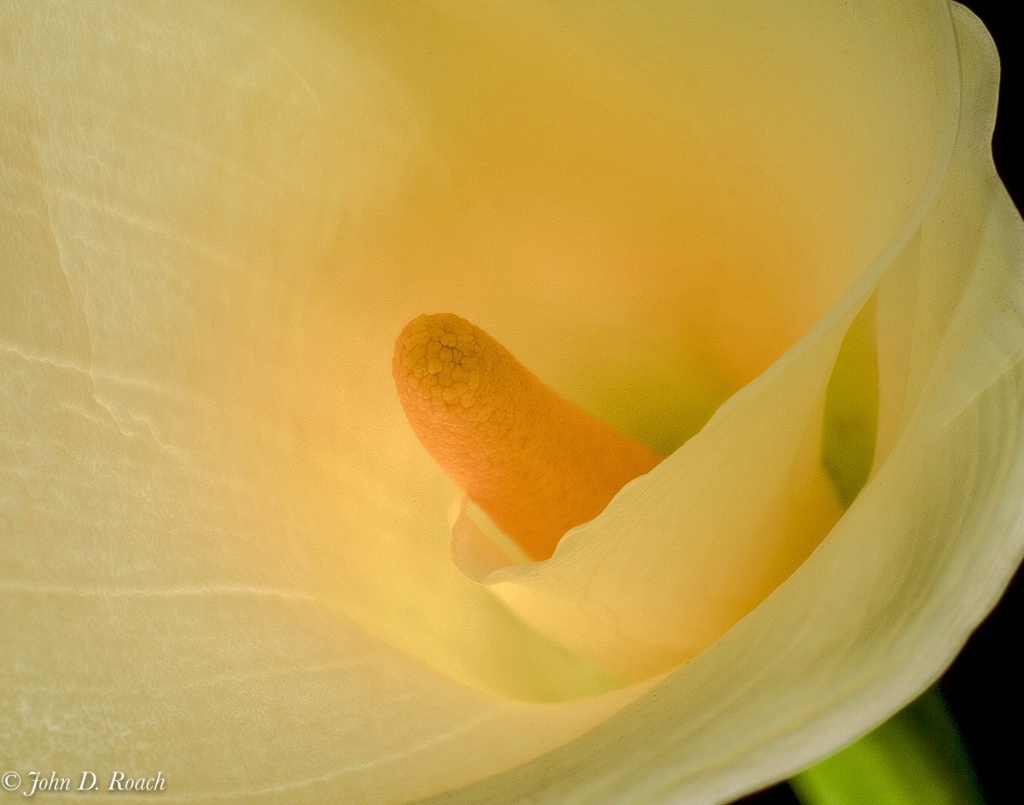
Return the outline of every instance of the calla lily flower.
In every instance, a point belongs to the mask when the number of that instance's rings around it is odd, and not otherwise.
[[[865,734],[935,681],[1000,595],[1024,551],[1023,224],[994,173],[989,150],[998,62],[987,32],[967,10],[946,0],[567,4],[544,2],[10,2],[4,8],[0,115],[0,523],[0,760],[11,769],[78,776],[164,778],[174,802],[721,802],[790,775]],[[560,541],[551,559],[525,563],[504,552],[407,425],[390,374],[394,339],[410,319],[449,310],[483,327],[558,393],[667,457]]]

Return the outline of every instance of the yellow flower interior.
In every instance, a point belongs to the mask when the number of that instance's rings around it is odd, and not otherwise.
[[[576,698],[610,683],[606,674],[542,638],[451,565],[446,509],[456,489],[424,455],[406,427],[387,372],[394,334],[422,309],[456,310],[487,328],[558,393],[664,454],[680,447],[724,400],[765,369],[825,313],[887,242],[919,195],[934,156],[941,106],[927,37],[886,49],[853,16],[842,24],[727,5],[663,17],[631,4],[578,16],[554,3],[440,4],[317,4],[233,23],[243,7],[188,11],[189,20],[126,18],[118,36],[95,36],[96,19],[62,30],[68,56],[57,63],[26,49],[11,68],[6,172],[17,200],[3,221],[17,276],[4,290],[0,332],[20,396],[11,410],[34,412],[9,444],[48,446],[10,459],[30,477],[46,472],[47,486],[16,486],[32,528],[17,561],[58,585],[83,589],[206,588],[290,590],[455,679],[521,699]],[[24,25],[43,25],[27,5]],[[817,431],[805,452],[818,459]]]

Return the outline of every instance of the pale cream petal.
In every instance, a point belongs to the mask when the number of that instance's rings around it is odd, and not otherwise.
[[[77,781],[81,770],[95,770],[104,791],[114,769],[136,776],[163,773],[170,801],[307,802],[336,800],[373,805],[404,802],[478,780],[532,758],[577,736],[641,692],[627,689],[603,697],[554,706],[511,701],[465,687],[363,635],[317,599],[269,589],[194,586],[175,589],[90,589],[27,584],[2,586],[3,638],[13,667],[5,667],[2,693],[4,763],[25,775],[28,769],[52,769]]]
[[[627,2],[578,13],[547,3],[411,4],[239,3],[9,3],[5,10],[0,149],[0,491],[2,640],[0,741],[21,767],[162,769],[180,799],[402,801],[473,782],[564,743],[638,695],[639,689],[555,704],[615,687],[616,680],[537,635],[450,563],[446,509],[454,491],[406,430],[387,375],[392,338],[421,311],[452,309],[482,323],[557,388],[657,445],[674,449],[727,396],[763,370],[832,307],[869,262],[906,232],[942,150],[949,96],[944,5],[866,3],[824,11],[820,4],[723,2],[658,11]],[[578,747],[508,780],[508,791],[638,787],[636,795],[677,789],[681,773],[716,797],[785,773],[888,713],[940,667],[997,592],[1006,567],[988,559],[1017,554],[996,528],[1005,498],[978,496],[976,542],[928,558],[948,582],[948,609],[918,607],[903,593],[805,621],[807,589],[877,590],[872,551],[832,588],[823,578],[824,550],[710,651]],[[978,391],[1007,366],[1013,331],[1000,329],[957,358],[973,368],[968,383],[947,391],[927,377],[904,390],[904,400],[944,400],[936,418],[993,436],[991,475],[1010,473],[1011,446],[988,409],[1001,399]],[[903,612],[919,648],[954,621],[947,642],[850,718],[869,693],[847,696],[811,635],[862,637],[845,656],[855,686],[901,635],[894,622],[875,639],[856,614]],[[884,448],[899,484],[949,482],[938,470],[956,465],[941,440],[896,451],[897,437]],[[865,282],[773,376],[793,371],[809,389],[827,377],[789,370],[806,354],[823,371]],[[906,537],[893,517],[889,543],[873,531],[825,545],[904,546],[911,557],[927,508]],[[941,352],[928,344],[907,359],[916,369]],[[928,418],[909,414],[889,428],[898,436]],[[951,490],[948,524],[966,486]],[[864,503],[868,523],[886,509]],[[733,757],[757,760],[729,772]]]

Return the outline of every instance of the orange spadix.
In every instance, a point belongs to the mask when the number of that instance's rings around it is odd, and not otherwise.
[[[392,369],[402,407],[418,438],[439,465],[491,519],[533,559],[549,558],[561,536],[569,529],[596,517],[625,483],[651,470],[662,458],[556,394],[484,331],[454,314],[421,315],[406,325],[396,342]]]

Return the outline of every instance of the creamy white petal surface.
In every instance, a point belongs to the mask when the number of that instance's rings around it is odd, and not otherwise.
[[[15,769],[163,771],[169,800],[401,802],[439,795],[458,801],[717,801],[786,775],[864,732],[937,676],[999,594],[1020,554],[1021,238],[1021,223],[992,172],[987,143],[994,105],[995,53],[974,17],[940,2],[878,2],[825,9],[819,3],[601,4],[584,11],[552,3],[8,3],[0,53],[0,493],[0,762]],[[456,493],[407,429],[389,379],[391,340],[414,314],[449,309],[480,323],[561,392],[663,450],[678,448],[728,398],[704,429],[535,567],[526,603],[464,576],[451,561],[447,509]],[[874,476],[842,518],[818,459],[824,388],[849,323],[873,293],[878,307],[879,433]],[[695,613],[707,615],[685,635],[676,628]]]

